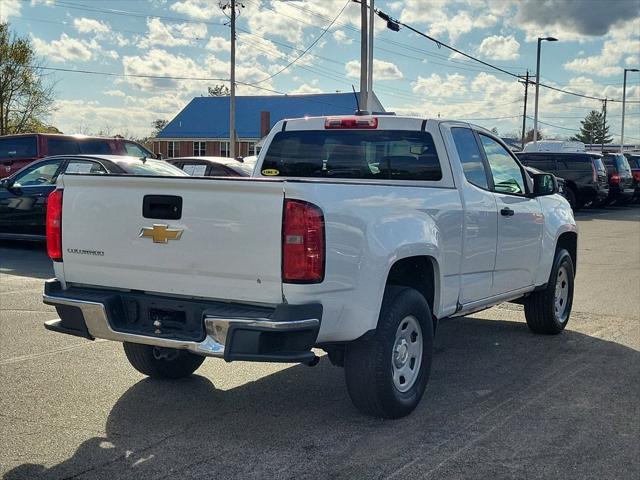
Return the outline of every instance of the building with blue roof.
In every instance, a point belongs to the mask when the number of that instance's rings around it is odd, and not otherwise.
[[[342,115],[352,114],[357,110],[356,93],[327,93],[321,94],[279,95],[263,96],[236,96],[236,113],[237,151],[241,157],[256,154],[256,145],[270,130],[275,123],[283,119],[309,116]],[[229,156],[229,96],[218,97],[195,97],[166,126],[153,141],[154,152],[167,157],[205,156]],[[384,112],[384,108],[374,94],[375,111]]]

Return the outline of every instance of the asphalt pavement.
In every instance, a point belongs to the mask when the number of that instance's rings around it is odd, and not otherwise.
[[[316,367],[236,362],[208,359],[193,377],[178,381],[150,380],[130,368],[119,343],[86,340],[45,331],[41,323],[55,317],[55,310],[41,303],[42,282],[53,274],[43,246],[0,242],[0,475],[7,479],[71,478],[88,479],[187,479],[412,478],[640,479],[640,206],[588,210],[577,214],[580,231],[578,268],[573,313],[566,331],[556,337],[530,334],[520,306],[509,303],[472,316],[444,321],[437,332],[431,381],[419,408],[407,418],[393,421],[364,417],[350,404],[342,372],[324,357]]]

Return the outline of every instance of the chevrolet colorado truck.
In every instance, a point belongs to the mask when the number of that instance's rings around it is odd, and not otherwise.
[[[230,361],[296,362],[312,365],[319,361],[313,348],[326,350],[331,363],[344,367],[348,392],[355,406],[366,414],[393,419],[409,414],[422,398],[431,370],[434,334],[440,320],[482,310],[508,300],[522,303],[529,328],[535,333],[556,334],[564,329],[571,313],[578,234],[570,206],[558,193],[554,175],[542,173],[530,176],[504,143],[490,132],[468,123],[386,115],[358,115],[292,119],[278,122],[267,137],[252,178],[166,177],[72,174],[61,176],[49,200],[47,216],[48,254],[53,259],[56,278],[45,284],[44,303],[55,306],[59,319],[46,322],[46,329],[91,339],[99,338],[123,342],[126,356],[134,368],[150,377],[177,378],[192,374],[208,355]]]

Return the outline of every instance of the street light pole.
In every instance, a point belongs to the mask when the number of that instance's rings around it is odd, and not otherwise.
[[[638,72],[638,69],[624,69],[623,95],[622,108],[621,136],[621,141],[620,152],[622,153],[624,149],[624,138],[625,118],[626,96],[626,86],[627,72]]]
[[[537,148],[538,130],[538,109],[539,95],[540,73],[541,44],[543,40],[552,41],[557,41],[557,39],[553,37],[540,38],[540,36],[537,40],[537,61],[536,74],[535,97],[535,103],[534,124],[533,141]]]

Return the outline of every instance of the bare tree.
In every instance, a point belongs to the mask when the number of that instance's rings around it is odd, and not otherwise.
[[[0,135],[23,132],[48,130],[50,127],[45,124],[44,120],[53,111],[54,91],[55,83],[48,80],[47,75],[42,73],[33,47],[29,38],[19,37],[10,31],[9,23],[0,23]]]

